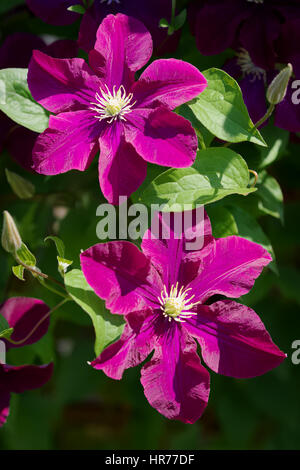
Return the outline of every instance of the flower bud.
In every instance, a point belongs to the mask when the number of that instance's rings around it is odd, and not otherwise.
[[[34,196],[35,192],[35,188],[33,184],[29,181],[25,179],[17,174],[6,169],[5,171],[8,182],[10,185],[15,194],[21,199],[28,199]]]
[[[22,242],[21,237],[18,230],[16,225],[11,215],[5,210],[3,213],[4,221],[3,219],[2,238],[1,237],[2,248],[9,253],[15,254],[15,252],[21,248]]]
[[[272,105],[276,105],[283,101],[285,97],[287,90],[288,84],[293,71],[292,65],[288,64],[284,69],[280,71],[276,77],[272,81],[267,90],[267,98],[268,102]]]

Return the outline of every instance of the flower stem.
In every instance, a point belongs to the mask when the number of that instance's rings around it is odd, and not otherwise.
[[[64,289],[65,291],[65,286],[59,281],[52,277],[53,276],[48,275],[36,270],[34,267],[30,266],[27,265],[23,262],[16,256],[16,261],[26,269],[34,274],[52,282],[58,285]]]
[[[272,114],[275,108],[275,105],[271,104],[268,109],[265,115],[255,124],[255,128],[259,128]]]
[[[29,333],[26,337],[21,340],[17,341],[15,341],[9,338],[6,338],[6,340],[15,345],[20,345],[26,342],[35,332],[39,327],[51,314],[57,310],[68,301],[70,300],[70,298],[66,298],[63,300],[52,309],[43,317],[39,320],[39,321]]]

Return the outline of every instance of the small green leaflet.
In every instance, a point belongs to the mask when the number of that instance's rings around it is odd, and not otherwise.
[[[14,193],[21,199],[29,199],[33,197],[35,193],[35,188],[33,184],[29,181],[21,176],[7,169],[5,169],[7,180],[11,187]]]
[[[11,335],[13,331],[13,328],[10,328],[10,327],[6,319],[0,313],[0,338],[9,338]]]
[[[53,241],[55,244],[58,255],[57,257],[58,265],[58,270],[62,277],[64,277],[67,270],[70,265],[72,265],[73,261],[65,259],[65,246],[62,240],[59,238],[55,236],[49,236],[44,239],[44,243],[45,242],[49,240]]]
[[[36,259],[35,257],[30,251],[24,243],[22,243],[21,247],[16,253],[17,258],[21,261],[26,265],[31,267],[35,267],[36,265]]]
[[[24,272],[25,268],[21,265],[17,265],[19,266],[13,266],[12,269],[14,275],[20,280],[25,281],[24,276]]]
[[[47,112],[44,108],[34,101],[28,88],[27,81],[27,69],[9,68],[0,70],[0,110],[6,114],[11,119],[18,124],[38,133],[43,132],[48,126],[49,116]]]

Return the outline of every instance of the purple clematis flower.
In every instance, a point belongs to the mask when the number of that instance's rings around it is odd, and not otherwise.
[[[223,69],[237,80],[242,90],[244,99],[253,122],[257,122],[266,113],[268,106],[266,99],[266,93],[267,87],[279,71],[275,67],[272,69],[263,69],[255,64],[247,51],[242,48],[237,53],[237,57],[229,60],[224,64]],[[287,22],[280,36],[276,45],[277,62],[281,64],[291,63],[293,67],[295,77],[290,79],[286,95],[283,101],[276,106],[274,113],[275,118],[273,123],[278,127],[284,129],[290,132],[300,132],[300,105],[294,102],[293,97],[295,89],[293,84],[295,80],[300,79],[300,56],[293,47],[294,44],[298,44],[297,36],[299,36],[300,20],[296,20],[291,22]]]
[[[197,137],[189,121],[170,111],[200,94],[207,85],[206,78],[193,66],[180,60],[170,59],[154,61],[141,75],[138,81],[134,82],[134,73],[146,64],[152,53],[152,42],[150,34],[138,20],[119,14],[106,17],[98,29],[95,47],[89,54],[89,66],[81,59],[61,60],[52,58],[40,52],[35,51],[29,67],[28,81],[33,97],[49,111],[59,115],[50,117],[49,128],[39,136],[33,151],[33,169],[39,173],[51,175],[75,169],[85,171],[100,148],[99,169],[100,185],[103,193],[110,203],[118,204],[119,196],[128,196],[136,190],[146,178],[147,162],[179,168],[192,165],[196,155]]]
[[[47,46],[43,40],[35,35],[27,33],[14,33],[7,37],[0,48],[0,69],[15,67],[20,68],[27,68],[32,55],[33,50],[36,49],[43,51],[58,57],[75,57],[78,51],[78,47],[76,41],[66,40],[59,40]],[[33,147],[38,134],[23,127],[18,125],[6,116],[4,113],[0,112],[0,152],[5,146],[14,160],[27,170],[31,172],[31,159]]]
[[[22,341],[21,345],[15,345],[6,340],[2,340],[6,343],[6,349],[28,345],[38,341],[47,332],[49,325],[49,319],[44,320],[38,327],[34,333],[27,338],[30,333],[38,323],[49,311],[48,306],[43,302],[37,299],[31,298],[18,297],[9,299],[0,306],[0,313],[7,321],[10,327],[14,329],[11,339],[16,342]],[[0,363],[0,427],[5,423],[9,413],[9,405],[11,393],[21,393],[25,391],[42,387],[51,378],[53,370],[53,364],[38,366],[33,365],[13,366],[6,364]]]
[[[197,46],[201,53],[208,55],[217,54],[230,47],[234,48],[238,44],[248,51],[252,59],[261,68],[271,68],[275,65],[276,55],[273,45],[280,34],[282,25],[288,20],[294,18],[300,18],[300,7],[299,0],[197,0],[190,6],[190,18],[192,30],[196,36]]]
[[[121,338],[109,346],[90,364],[96,369],[102,370],[113,379],[121,380],[124,370],[142,363],[154,350],[153,357],[142,367],[141,380],[146,397],[151,405],[168,418],[193,423],[201,416],[207,404],[210,387],[209,374],[202,364],[198,355],[196,339],[200,344],[203,360],[214,372],[237,378],[248,378],[260,375],[279,365],[286,357],[272,341],[262,322],[252,309],[228,299],[215,302],[211,299],[214,295],[238,297],[248,292],[263,269],[271,260],[271,256],[260,245],[236,236],[219,239],[213,239],[209,220],[207,216],[199,222],[193,221],[183,232],[178,229],[178,221],[173,214],[169,224],[166,215],[159,214],[151,225],[157,229],[146,232],[142,242],[142,251],[129,242],[121,241],[98,244],[81,253],[81,264],[86,280],[100,298],[105,299],[107,308],[113,313],[125,315],[126,324]],[[203,243],[200,250],[188,251],[186,242],[191,240],[191,233],[197,233]],[[154,235],[156,233],[169,233],[169,238]]]

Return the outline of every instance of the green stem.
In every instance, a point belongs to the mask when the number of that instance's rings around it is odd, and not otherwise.
[[[201,147],[201,149],[205,150],[207,148],[202,135],[201,132],[196,129],[196,133],[199,141],[199,143]]]
[[[265,115],[255,124],[255,128],[259,128],[272,114],[275,108],[275,105],[271,104],[268,109]]]
[[[32,273],[43,278],[43,279],[48,280],[58,285],[64,289],[65,291],[65,286],[59,281],[58,281],[54,278],[35,269],[34,267],[26,265],[25,263],[20,260],[18,256],[16,256],[16,261],[26,269]]]
[[[66,299],[67,298],[69,298],[69,296],[66,292],[66,294],[58,290],[51,285],[47,284],[48,283],[44,280],[46,279],[39,279],[39,281],[43,287],[44,287],[50,291]]]
[[[172,0],[172,10],[171,23],[173,26],[175,18],[176,6],[176,0]]]
[[[21,340],[17,341],[15,341],[9,338],[6,338],[6,340],[15,345],[20,345],[26,342],[35,332],[39,327],[51,314],[57,310],[69,300],[71,300],[69,298],[63,300],[52,309],[43,317],[38,322],[26,337]]]

